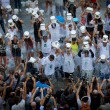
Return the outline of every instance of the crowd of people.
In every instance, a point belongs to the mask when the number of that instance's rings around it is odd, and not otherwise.
[[[103,8],[105,13],[101,13],[102,8],[99,0],[46,0],[42,1],[45,5],[45,9],[40,9],[41,1],[39,0],[30,0],[26,1],[16,0],[13,1],[9,0],[0,0],[0,23],[1,27],[0,34],[0,110],[110,110],[110,44],[110,0],[105,0],[105,7]],[[24,30],[24,22],[23,17],[30,17],[28,24],[34,32],[30,32],[30,30]],[[22,11],[25,11],[26,16],[21,17]],[[55,6],[55,14],[53,11],[53,3]],[[58,89],[57,85],[63,85]],[[81,10],[79,14],[77,10]],[[47,24],[47,17],[49,22]],[[15,3],[13,7],[13,2]]]

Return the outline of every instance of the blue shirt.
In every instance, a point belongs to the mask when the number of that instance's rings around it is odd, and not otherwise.
[[[39,80],[36,84],[36,89],[37,87],[44,88],[50,88],[50,86],[46,84],[41,83]]]

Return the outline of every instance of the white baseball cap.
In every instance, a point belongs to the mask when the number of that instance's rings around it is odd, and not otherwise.
[[[71,13],[67,13],[67,20],[70,20],[68,21],[72,20],[72,14]]]
[[[107,35],[103,35],[103,42],[108,42],[108,36]]]
[[[42,16],[44,14],[44,10],[39,10]]]
[[[80,27],[81,33],[85,33],[86,31],[86,27],[84,26],[82,26]]]
[[[29,38],[29,34],[30,35],[28,31],[25,31],[24,34],[25,38]]]
[[[84,45],[83,49],[85,50],[89,50],[90,47],[88,43],[87,45]]]
[[[31,57],[28,62],[35,63],[36,61],[37,60],[33,57]]]
[[[100,17],[100,12],[96,11],[98,12],[95,12],[95,19],[99,19],[101,16]]]
[[[2,34],[0,32],[0,38],[2,38]]]
[[[12,11],[11,5],[7,5],[6,8],[8,12]]]
[[[70,33],[72,38],[76,38],[76,30],[72,30]]]
[[[18,21],[18,16],[17,15],[13,15],[12,18],[14,21]]]
[[[45,25],[46,24],[40,24],[40,30],[46,30]]]
[[[57,41],[53,42],[52,43],[52,47],[56,48],[57,49],[61,48],[60,47],[60,43]]]
[[[13,36],[9,33],[6,33],[5,37],[6,37],[11,40],[13,40]]]

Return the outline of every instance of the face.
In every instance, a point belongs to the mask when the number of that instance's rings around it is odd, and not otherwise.
[[[103,42],[103,46],[106,46],[107,44],[107,42]]]

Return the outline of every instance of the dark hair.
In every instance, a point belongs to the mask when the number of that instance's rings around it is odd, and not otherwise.
[[[50,57],[49,58],[53,60],[54,60],[54,55],[50,55]]]
[[[43,58],[43,54],[42,51],[40,51],[38,52],[40,56],[39,57],[39,58]]]
[[[93,18],[91,13],[88,13],[87,16],[87,23],[89,26],[89,23]]]
[[[17,105],[20,101],[20,97],[19,96],[15,96],[14,99],[14,103]]]

